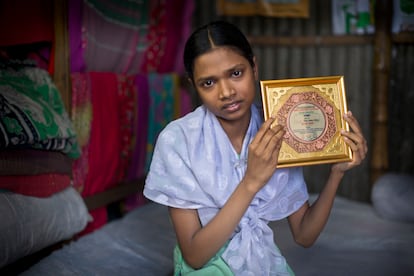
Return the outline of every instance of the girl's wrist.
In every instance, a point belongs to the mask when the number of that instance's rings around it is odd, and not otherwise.
[[[345,176],[345,171],[339,169],[334,166],[332,166],[331,169],[331,177],[339,178],[343,178],[344,174]]]
[[[256,185],[252,182],[245,179],[243,179],[240,184],[248,194],[254,197],[259,190],[260,190],[257,185]]]

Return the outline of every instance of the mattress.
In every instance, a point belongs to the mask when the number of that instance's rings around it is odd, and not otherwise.
[[[294,243],[286,220],[271,222],[270,226],[274,230],[276,243],[297,275],[316,275],[320,276],[345,275],[361,276],[374,275],[414,275],[414,224],[389,220],[381,218],[370,204],[337,197],[335,201],[328,223],[315,244],[309,248],[302,248]],[[26,271],[21,275],[167,275],[171,275],[173,271],[173,260],[172,253],[176,242],[175,237],[168,215],[167,207],[153,203],[149,203],[132,211],[120,220],[112,222],[91,234],[86,236],[54,253]],[[310,200],[314,200],[317,195],[311,195]]]

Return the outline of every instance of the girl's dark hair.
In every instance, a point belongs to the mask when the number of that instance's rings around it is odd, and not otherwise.
[[[237,26],[225,21],[214,21],[195,30],[186,42],[184,52],[184,64],[187,75],[193,81],[193,76],[194,62],[197,57],[207,52],[216,47],[229,47],[236,51],[241,55],[247,59],[252,67],[254,66],[253,52],[251,46],[245,36]]]

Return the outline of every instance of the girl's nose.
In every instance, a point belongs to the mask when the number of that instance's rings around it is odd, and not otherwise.
[[[220,98],[222,99],[231,98],[235,93],[235,89],[227,82],[224,81],[220,83]]]

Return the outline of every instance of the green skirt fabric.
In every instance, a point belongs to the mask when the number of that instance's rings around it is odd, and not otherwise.
[[[225,261],[220,257],[227,246],[227,245],[221,248],[219,252],[204,266],[201,268],[196,270],[190,267],[185,261],[183,257],[180,249],[178,245],[174,248],[174,262],[175,266],[174,275],[177,276],[185,275],[194,276],[202,276],[206,275],[223,276],[233,276],[233,273]]]
[[[227,263],[223,260],[221,256],[228,244],[224,245],[218,253],[204,266],[200,269],[196,270],[190,267],[185,261],[183,257],[180,249],[177,244],[174,250],[174,262],[175,266],[174,273],[175,276],[181,276],[185,275],[192,276],[205,276],[209,275],[214,276],[234,276],[234,275]],[[295,274],[287,263],[287,269],[290,276],[295,276]]]

